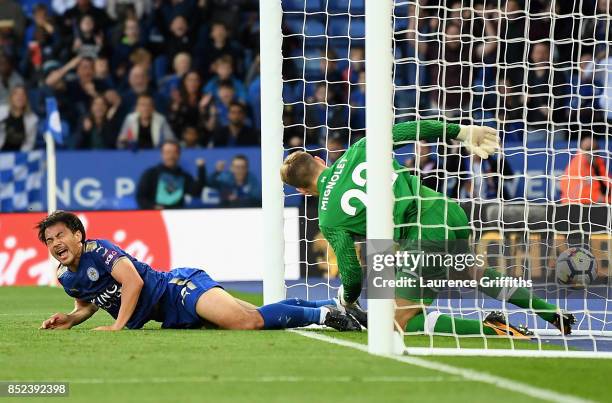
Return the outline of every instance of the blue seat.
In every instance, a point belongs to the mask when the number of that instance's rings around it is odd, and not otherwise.
[[[307,37],[314,37],[323,41],[325,40],[325,26],[319,19],[312,16],[306,16],[305,20],[303,16],[293,15],[286,15],[284,21],[285,24],[290,34],[303,34]]]
[[[365,12],[365,0],[329,0],[328,2],[327,11],[331,13],[349,13],[353,15],[363,15]]]
[[[282,5],[283,11],[298,12],[302,12],[306,11],[308,13],[317,12],[322,11],[321,3],[320,0],[282,0]]]
[[[329,18],[328,35],[334,37],[349,37],[352,39],[361,39],[365,38],[365,23],[364,18],[356,17],[351,18],[343,16],[330,16]]]

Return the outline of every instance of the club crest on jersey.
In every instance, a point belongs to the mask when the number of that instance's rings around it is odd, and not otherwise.
[[[87,277],[92,281],[97,281],[99,278],[99,274],[95,267],[89,267],[87,270]]]

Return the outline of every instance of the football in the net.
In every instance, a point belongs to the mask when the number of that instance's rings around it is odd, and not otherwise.
[[[562,285],[580,289],[584,288],[593,282],[597,276],[597,266],[595,258],[591,252],[581,247],[572,247],[560,254],[557,259],[556,266],[556,278],[558,283]]]

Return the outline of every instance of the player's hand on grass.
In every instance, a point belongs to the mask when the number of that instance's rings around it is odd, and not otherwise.
[[[457,137],[469,152],[477,155],[483,159],[487,159],[491,155],[496,153],[500,149],[499,138],[495,129],[485,126],[467,125],[469,126],[462,126]]]
[[[61,313],[55,313],[50,317],[42,323],[40,329],[50,330],[63,329],[71,329],[72,325],[70,318],[67,314]]]
[[[95,331],[118,331],[122,329],[116,327],[113,325],[109,326],[100,326],[93,329]]]

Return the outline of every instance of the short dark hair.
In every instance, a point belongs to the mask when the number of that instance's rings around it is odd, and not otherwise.
[[[46,229],[56,224],[61,223],[65,224],[68,229],[73,233],[80,231],[82,235],[82,243],[85,243],[86,237],[86,232],[83,224],[76,214],[60,210],[57,210],[39,222],[36,227],[38,230],[38,237],[41,242],[46,244],[45,233]]]
[[[230,102],[229,106],[230,110],[232,107],[238,107],[243,111],[241,112],[245,112],[245,106],[241,103],[237,101],[234,101]]]
[[[249,162],[247,156],[243,154],[238,154],[233,157],[233,160],[243,160],[247,165],[248,167]]]
[[[161,150],[165,145],[172,145],[176,146],[179,152],[181,152],[181,146],[179,141],[175,139],[167,139],[163,141],[160,147]]]
[[[233,81],[227,80],[220,80],[218,84],[218,88],[224,87],[229,88],[230,88],[233,90],[234,90],[234,86],[232,82]]]
[[[140,94],[139,94],[136,99],[138,103],[138,101],[143,98],[146,98],[154,102],[154,98],[149,92],[145,92]]]

